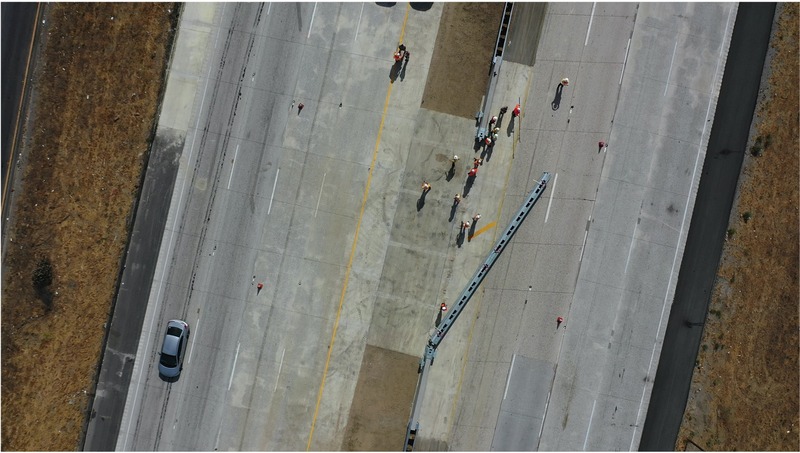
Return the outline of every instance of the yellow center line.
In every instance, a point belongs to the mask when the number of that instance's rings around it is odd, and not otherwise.
[[[41,3],[38,3],[35,15],[33,28],[25,70],[22,83],[22,87],[18,109],[17,116],[12,134],[12,141],[9,150],[9,159],[5,177],[5,183],[3,187],[2,200],[0,210],[4,209],[4,205],[7,199],[7,190],[9,186],[10,173],[12,164],[14,162],[15,150],[20,120],[24,101],[25,93],[33,47],[38,26],[38,20]]]
[[[306,452],[310,450],[325,384],[340,318],[354,258],[361,225],[369,192],[372,177],[376,162],[392,88],[393,85],[390,83],[386,96],[380,123],[367,180],[362,200],[362,203],[349,258],[345,274],[337,312],[323,372],[307,444]],[[399,42],[402,44],[410,7],[408,2],[400,34]]]

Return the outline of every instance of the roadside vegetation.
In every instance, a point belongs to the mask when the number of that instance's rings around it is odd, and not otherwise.
[[[15,203],[3,259],[2,292],[2,450],[79,450],[108,320],[115,294],[122,256],[127,240],[142,169],[147,160],[175,16],[174,3],[52,3],[45,5],[44,24],[40,22],[40,45],[34,73],[29,113],[21,149],[20,183],[14,187]]]
[[[798,139],[800,64],[798,56],[799,3],[779,3],[780,18],[772,36],[766,86],[757,108],[751,144],[745,159],[708,317],[676,450],[759,451],[800,451],[799,389],[800,381],[798,330],[800,326],[798,311],[799,207],[800,143]]]

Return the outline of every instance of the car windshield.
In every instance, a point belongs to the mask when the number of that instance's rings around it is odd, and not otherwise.
[[[168,367],[173,368],[177,366],[177,357],[169,354],[162,353],[161,356],[160,363],[165,366]]]
[[[181,335],[181,329],[177,328],[179,327],[174,327],[170,326],[167,331],[167,335],[178,337]]]

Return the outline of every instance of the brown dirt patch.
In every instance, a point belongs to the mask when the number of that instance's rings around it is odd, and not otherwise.
[[[99,360],[108,316],[115,293],[121,258],[128,236],[131,211],[138,192],[138,182],[149,148],[175,12],[173,4],[51,3],[47,8],[47,23],[32,91],[32,119],[28,126],[23,154],[31,164],[23,169],[3,267],[2,328],[2,450],[74,450],[80,447],[83,426]],[[48,258],[54,269],[52,309],[47,310],[32,286],[33,268],[40,258]]]
[[[397,451],[403,444],[417,381],[418,357],[367,345],[364,356],[345,432],[345,436],[342,447],[343,451]]]
[[[754,147],[764,149],[760,157],[746,155],[737,199],[732,213],[728,240],[725,246],[683,421],[675,450],[692,450],[692,443],[705,450],[784,451],[800,451],[799,389],[800,385],[798,328],[800,320],[798,316],[799,198],[798,176],[800,172],[798,129],[799,84],[798,35],[798,3],[783,3],[777,29],[772,36],[767,92],[759,102],[750,152]]]
[[[420,107],[465,118],[473,119],[481,107],[481,100],[488,87],[490,66],[503,12],[504,3],[445,3],[443,10],[430,68]]]

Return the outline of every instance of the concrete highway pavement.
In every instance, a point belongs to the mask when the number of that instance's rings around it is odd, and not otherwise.
[[[169,213],[117,445],[117,449],[296,449],[339,449],[370,319],[367,294],[373,293],[387,241],[385,214],[395,208],[383,195],[364,205],[363,187],[381,187],[395,193],[414,122],[442,6],[423,11],[366,4],[277,4],[186,4],[158,131],[186,138]],[[193,327],[181,380],[169,385],[158,379],[155,366],[166,319],[184,317]],[[395,81],[394,116],[384,116],[392,51],[405,32],[407,45],[414,50],[414,63],[402,80]],[[330,358],[327,350],[338,327]],[[256,292],[256,282],[265,282],[264,290]]]
[[[503,63],[492,111],[522,98],[523,118],[503,118],[501,138],[470,193],[448,219],[453,193],[460,192],[465,170],[460,165],[452,182],[444,179],[453,152],[470,162],[473,122],[419,108],[443,6],[420,12],[405,5],[347,4],[189,4],[185,5],[157,134],[165,145],[182,146],[173,190],[160,188],[165,200],[172,196],[116,447],[120,449],[339,450],[366,344],[419,357],[439,305],[460,291],[495,238],[543,170],[555,173],[552,183],[514,240],[439,351],[429,383],[417,449],[627,449],[635,446],[664,326],[656,316],[667,311],[684,237],[699,172],[692,172],[706,141],[705,115],[711,115],[730,30],[724,19],[736,11],[729,4],[549,4],[534,68],[510,60]],[[155,366],[166,320],[184,317],[193,326],[183,376],[171,385],[158,379]],[[459,221],[481,211],[487,230],[459,248],[455,243]],[[402,39],[414,55],[405,75],[389,85],[391,54]],[[423,208],[416,206],[422,179],[435,185]],[[571,79],[554,108],[554,89],[564,75]],[[566,323],[556,330],[555,317],[566,313]],[[598,152],[597,141],[606,139],[611,146]],[[695,51],[712,57],[698,61]]]
[[[512,244],[511,253],[501,257],[486,282],[458,400],[449,445],[454,450],[636,450],[662,342],[689,223],[733,23],[735,4],[549,4],[533,69],[517,67],[512,59],[504,62],[501,77],[519,71],[530,81],[530,90],[522,92],[511,84],[495,92],[523,98],[523,114],[505,203],[513,213],[514,201],[542,167],[555,175],[544,197],[548,209],[534,209]],[[564,75],[571,81],[558,95],[555,87]],[[566,320],[557,330],[556,316]],[[598,148],[599,140],[609,143],[608,148]],[[511,46],[515,43],[513,18]]]

